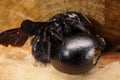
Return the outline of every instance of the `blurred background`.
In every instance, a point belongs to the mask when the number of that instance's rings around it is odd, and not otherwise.
[[[120,48],[120,0],[0,0],[0,32],[4,31],[5,30],[17,27],[20,27],[21,22],[26,19],[29,19],[35,21],[47,21],[53,16],[58,13],[63,13],[68,11],[72,11],[81,12],[88,16],[89,17],[93,20],[93,25],[91,28],[92,32],[93,32],[98,35],[99,35],[104,38],[107,44],[106,50],[112,51],[113,50],[119,50]]]

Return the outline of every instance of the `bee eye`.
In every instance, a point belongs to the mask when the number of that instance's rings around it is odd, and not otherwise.
[[[51,62],[54,67],[58,70],[65,73],[72,74],[78,74],[85,73],[92,69],[96,64],[101,54],[102,48],[103,50],[103,45],[105,45],[103,40],[100,38],[99,37],[87,34],[81,34],[77,36],[72,36],[68,38],[65,39],[64,44],[62,44],[56,48],[54,50],[54,56],[52,56],[52,58]]]

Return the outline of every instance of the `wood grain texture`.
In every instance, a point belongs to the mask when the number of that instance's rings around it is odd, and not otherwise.
[[[0,3],[0,32],[4,31],[5,30],[17,27],[19,27],[22,21],[26,19],[30,19],[34,21],[47,21],[53,16],[58,13],[63,13],[67,11],[74,11],[81,12],[85,14],[98,22],[94,21],[94,26],[91,27],[91,31],[105,38],[106,41],[109,48],[112,49],[120,45],[120,8],[120,0],[1,0]],[[45,67],[44,65],[40,63],[35,61],[34,58],[31,53],[31,47],[29,39],[26,44],[22,47],[20,48],[14,47],[8,46],[10,47],[5,47],[0,45],[0,80],[119,80],[120,78],[120,72],[119,74],[120,68],[120,53],[112,52],[114,53],[107,53],[101,57],[96,67],[89,72],[88,74],[82,75],[70,75],[61,73],[56,70],[49,64]]]
[[[62,73],[58,71],[50,64],[45,65],[40,63],[41,62],[36,62],[34,58],[31,53],[31,47],[28,40],[28,43],[24,45],[24,46],[20,48],[16,47],[10,47],[12,46],[6,47],[0,45],[0,80],[119,80],[120,78],[120,54],[115,52],[109,53],[111,54],[107,53],[101,57],[96,67],[95,67],[89,72],[85,74],[75,75],[71,75]]]
[[[73,11],[82,12],[93,17],[98,20],[102,23],[104,22],[104,13],[103,15],[104,7],[104,2],[106,1],[102,0],[96,0],[98,1],[94,0],[19,0],[21,1],[17,0],[2,0],[0,3],[0,18],[1,16],[0,22],[0,26],[6,27],[10,27],[9,28],[14,26],[15,27],[20,26],[20,24],[23,20],[28,18],[29,19],[41,21],[46,21],[53,16],[58,13],[62,13],[68,11]]]

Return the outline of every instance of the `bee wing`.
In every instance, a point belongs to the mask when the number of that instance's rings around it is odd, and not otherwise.
[[[22,31],[21,30],[20,28],[15,28],[17,29],[12,29],[5,31],[1,33],[0,34],[0,44],[4,45],[5,46],[11,45],[14,46],[19,46],[17,47],[23,46],[27,39],[28,39],[28,35]]]

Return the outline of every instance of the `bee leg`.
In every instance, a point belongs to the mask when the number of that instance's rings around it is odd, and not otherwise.
[[[66,21],[67,25],[72,26],[80,30],[85,33],[90,34],[89,30],[85,27],[88,27],[91,23],[91,22],[86,16],[81,13],[69,12],[67,13],[68,19],[66,19]]]
[[[45,40],[43,40],[38,36],[36,36],[32,42],[32,53],[35,58],[37,61],[41,61],[43,63],[48,63],[50,60],[50,48],[51,44],[50,44],[49,40],[43,41]]]

